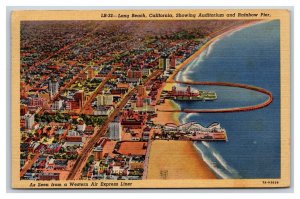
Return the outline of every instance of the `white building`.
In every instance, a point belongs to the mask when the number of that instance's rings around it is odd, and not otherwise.
[[[72,136],[72,137],[76,136],[80,136],[80,133],[74,130],[69,130],[67,136]]]
[[[101,94],[97,96],[97,106],[108,106],[113,105],[113,95],[105,94]]]
[[[77,127],[77,131],[79,131],[84,132],[86,128],[86,124],[84,123],[80,124],[78,124]]]
[[[165,61],[165,71],[169,71],[170,69],[170,60],[168,57]]]
[[[52,110],[60,110],[63,106],[63,100],[57,100],[53,103],[52,108]]]
[[[114,110],[112,106],[98,106],[94,111],[94,115],[96,115],[109,116],[113,111]]]
[[[170,69],[170,59],[168,58],[160,58],[159,61],[159,68],[164,70],[165,71],[171,70]]]
[[[50,80],[49,82],[48,89],[51,97],[55,95],[57,92],[58,94],[59,89],[59,85],[58,81],[52,81]]]
[[[137,112],[149,112],[154,113],[156,112],[155,107],[156,106],[149,105],[149,100],[145,102],[147,103],[143,103],[143,106],[140,107],[139,105],[138,107],[136,103],[132,103],[132,109]],[[150,102],[151,104],[151,101]]]
[[[147,68],[143,68],[142,70],[142,74],[143,76],[147,76],[151,75],[151,70]]]
[[[118,175],[123,174],[124,170],[125,169],[119,166],[113,166],[112,171],[113,174]]]
[[[35,115],[34,114],[30,114],[28,113],[24,115],[25,123],[25,128],[27,129],[31,129],[32,128],[35,121]]]

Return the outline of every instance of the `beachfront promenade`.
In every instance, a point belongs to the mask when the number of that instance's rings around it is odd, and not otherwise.
[[[265,107],[269,105],[273,101],[273,97],[271,92],[265,89],[258,87],[250,85],[244,84],[235,83],[223,82],[204,82],[178,81],[174,81],[170,80],[172,81],[167,81],[167,83],[175,83],[193,85],[201,85],[220,86],[235,87],[242,88],[259,92],[267,95],[268,99],[265,101],[259,104],[249,106],[241,107],[226,108],[218,109],[192,109],[172,110],[159,110],[159,109],[156,111],[165,112],[175,112],[196,113],[218,113],[235,112],[250,111],[260,109]]]

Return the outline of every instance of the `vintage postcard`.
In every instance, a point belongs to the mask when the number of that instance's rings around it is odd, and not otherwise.
[[[288,10],[225,10],[136,10],[18,11],[12,12],[11,21],[12,55],[11,75],[12,123],[11,135],[12,143],[12,188],[19,188],[217,188],[276,187],[288,187],[290,183],[290,14]]]

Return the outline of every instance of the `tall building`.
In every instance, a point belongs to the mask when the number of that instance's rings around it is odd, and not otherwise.
[[[143,96],[139,95],[137,97],[136,103],[136,107],[143,107],[144,104],[143,103],[144,99]]]
[[[135,70],[129,69],[127,72],[127,77],[130,78],[138,78],[138,79],[142,78],[142,71],[140,70]]]
[[[20,107],[20,116],[24,116],[28,111],[28,106],[23,104],[21,104]]]
[[[145,86],[140,83],[137,87],[137,94],[143,97],[146,97],[146,91]]]
[[[97,96],[97,106],[106,106],[113,105],[113,95],[105,94],[103,93]]]
[[[28,95],[25,82],[23,81],[21,81],[20,86],[20,97],[23,98],[27,98],[28,96]]]
[[[159,60],[159,69],[161,69],[165,71],[168,71],[170,68],[170,59],[168,58],[161,57]]]
[[[115,121],[110,122],[109,125],[109,138],[113,140],[119,140],[120,142],[121,138],[121,124],[118,117],[117,117],[113,120]]]
[[[95,148],[94,147],[93,153],[95,161],[98,161],[102,159],[103,157],[103,149],[100,145],[98,146]]]
[[[173,56],[170,60],[170,67],[171,69],[175,69],[175,68],[177,64],[177,59]]]
[[[82,108],[84,104],[84,91],[82,90],[77,91],[74,95],[74,99],[77,103],[78,101],[79,108]]]
[[[54,80],[52,81],[51,79],[49,82],[48,89],[51,97],[58,93],[59,89],[59,85],[58,81]]]
[[[62,108],[63,104],[63,100],[58,100],[54,101],[54,103],[52,105],[52,110],[60,110]]]
[[[95,76],[94,70],[91,68],[88,70],[88,77],[89,79],[93,79]]]
[[[25,128],[27,129],[31,129],[32,128],[35,121],[35,115],[34,114],[30,114],[28,113],[24,115],[25,121]]]
[[[86,125],[83,120],[80,120],[77,126],[77,131],[84,132],[86,128]]]
[[[166,71],[170,70],[170,60],[171,59],[167,58],[165,60],[165,66],[164,70]]]
[[[159,61],[159,69],[164,69],[164,63],[165,63],[163,58],[160,58]]]
[[[150,105],[152,101],[151,97],[149,96],[150,97],[146,97],[144,100],[144,102],[148,105]]]
[[[127,75],[126,80],[128,82],[137,82],[141,80],[142,78],[142,70],[134,70],[130,69],[127,71]]]

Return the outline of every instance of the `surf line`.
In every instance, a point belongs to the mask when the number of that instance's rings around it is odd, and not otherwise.
[[[157,109],[157,111],[164,112],[175,112],[196,113],[217,113],[236,112],[251,111],[263,108],[267,106],[272,103],[273,99],[273,96],[271,92],[263,88],[245,84],[234,83],[226,82],[203,82],[183,81],[168,81],[165,83],[175,83],[191,85],[205,85],[218,86],[235,87],[242,88],[259,92],[267,95],[268,99],[265,101],[259,104],[249,106],[239,107],[230,108],[212,109],[191,109],[171,110],[161,110]]]

